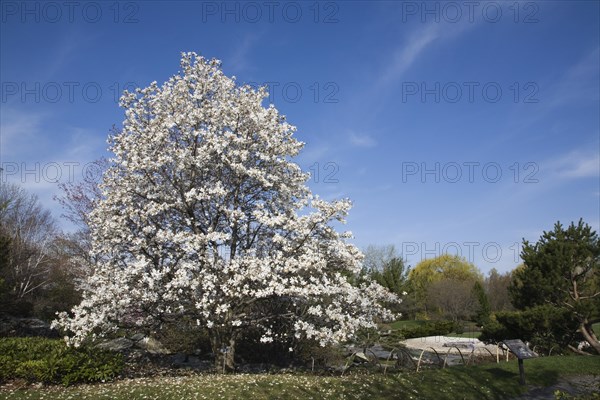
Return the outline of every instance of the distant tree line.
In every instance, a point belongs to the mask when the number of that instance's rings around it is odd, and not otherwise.
[[[49,211],[43,208],[36,196],[28,193],[22,188],[13,184],[3,183],[0,188],[0,308],[4,313],[21,317],[34,316],[48,320],[54,317],[55,312],[69,309],[80,300],[76,285],[78,269],[77,260],[73,255],[73,244],[69,236],[61,233]]]
[[[509,288],[513,272],[500,273],[494,268],[485,276],[471,263],[459,256],[444,254],[434,258],[422,260],[413,268],[407,265],[393,245],[381,246],[370,245],[365,249],[364,272],[391,291],[401,296],[404,300],[398,307],[404,318],[411,319],[446,319],[455,321],[464,320],[473,320],[482,325],[493,312],[513,310],[509,295]]]

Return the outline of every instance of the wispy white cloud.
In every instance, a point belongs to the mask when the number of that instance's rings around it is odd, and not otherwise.
[[[296,160],[299,164],[304,165],[310,165],[316,162],[322,162],[326,160],[330,161],[329,159],[331,155],[329,146],[325,143],[320,143],[312,142],[311,144],[307,144],[302,150],[298,156]]]
[[[563,77],[552,87],[548,90],[550,95],[546,96],[548,99],[545,111],[549,112],[558,107],[567,104],[571,104],[576,101],[597,101],[599,96],[598,87],[598,71],[600,68],[600,47],[595,47],[582,57],[566,71]]]
[[[377,83],[380,87],[389,85],[400,79],[405,72],[409,70],[428,49],[435,43],[439,41],[455,39],[467,31],[476,27],[478,23],[449,23],[447,24],[441,23],[422,24],[409,34],[406,40],[390,51],[391,58],[387,60],[386,66],[379,75]]]
[[[27,112],[11,108],[5,107],[0,114],[0,157],[4,158],[8,154],[15,154],[20,152],[22,148],[38,141],[36,138],[42,125],[44,114],[29,111]]]
[[[404,44],[396,48],[393,52],[392,58],[389,62],[387,67],[382,73],[378,81],[379,85],[388,85],[397,79],[408,70],[429,45],[436,40],[439,36],[438,30],[439,24],[430,24],[423,27],[412,34]]]
[[[559,177],[577,179],[575,178],[600,177],[600,154],[596,153],[584,153],[580,151],[573,151],[559,158],[551,166],[555,172]]]
[[[105,34],[98,32],[93,33],[87,32],[76,25],[72,25],[70,29],[63,34],[52,43],[51,52],[52,57],[45,62],[39,63],[39,69],[37,72],[43,80],[50,80],[54,79],[56,75],[62,73],[75,60],[80,57],[83,50],[90,48],[94,48],[94,44],[101,40]]]
[[[73,182],[82,180],[85,174],[96,171],[88,167],[89,163],[97,159],[105,148],[105,137],[90,130],[74,126],[59,128],[53,125],[52,116],[49,112],[37,112],[28,108],[17,108],[12,106],[3,108],[0,114],[0,167],[5,169],[0,177],[2,182],[18,184],[29,192],[36,195],[45,208],[49,209],[56,218],[63,212],[59,205],[53,200],[54,196],[60,194],[58,183]],[[66,223],[63,227],[68,228]]]
[[[40,161],[44,160],[93,161],[94,156],[106,148],[105,137],[91,130],[73,126],[65,128],[58,132],[50,126],[52,117],[49,112],[39,112],[11,107],[6,107],[0,114],[0,158],[25,161],[32,160]],[[56,137],[61,137],[62,146],[56,146]]]
[[[71,127],[68,132],[69,138],[69,143],[65,156],[78,160],[89,162],[94,160],[99,152],[102,152],[106,147],[106,137],[98,134],[92,130],[78,127]]]
[[[79,48],[81,47],[83,40],[82,36],[69,34],[64,36],[55,47],[54,56],[50,64],[46,68],[46,73],[50,78],[65,67],[76,55]]]
[[[247,69],[250,67],[249,60],[251,57],[251,52],[259,42],[264,32],[253,32],[251,33],[245,33],[244,35],[233,49],[227,60],[227,66],[238,73]]]
[[[566,106],[577,104],[596,104],[600,95],[598,88],[598,71],[600,67],[600,47],[594,47],[575,62],[554,82],[549,82],[540,94],[544,100],[534,105],[528,104],[535,107],[533,112],[530,107],[515,107],[515,113],[508,120],[513,122],[509,130],[510,134],[505,136],[503,140],[509,140],[531,129],[531,126],[546,118],[554,112]]]
[[[488,150],[516,140],[524,135],[529,135],[536,131],[541,133],[533,134],[543,141],[543,135],[548,133],[547,129],[539,130],[539,124],[545,124],[549,121],[556,121],[555,112],[562,113],[566,107],[593,106],[598,104],[600,93],[598,89],[600,64],[600,47],[592,47],[585,52],[570,65],[558,74],[556,79],[541,75],[536,83],[539,88],[539,92],[532,96],[540,101],[533,104],[515,103],[506,119],[507,123],[503,133],[485,142]],[[572,134],[566,130],[570,127],[564,127],[559,124],[555,124],[548,129],[557,129],[556,133],[565,134]],[[593,131],[590,137],[598,137],[598,133]],[[530,93],[528,90],[522,93]],[[554,163],[558,162],[555,158]]]
[[[366,134],[360,135],[354,133],[350,133],[349,138],[350,144],[356,147],[367,148],[371,148],[376,146],[377,144],[376,140],[372,137]]]

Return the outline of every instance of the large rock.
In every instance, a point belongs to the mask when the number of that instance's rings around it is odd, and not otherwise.
[[[378,359],[386,360],[390,358],[391,352],[385,349],[379,344],[375,344],[375,345],[368,349],[371,353],[375,355]]]
[[[132,335],[130,339],[136,342],[137,342],[145,338],[145,335],[142,333],[137,333],[133,335]]]
[[[112,340],[106,341],[101,343],[96,346],[101,349],[117,352],[121,352],[125,351],[129,349],[133,346],[133,341],[129,339],[125,338],[118,338]]]
[[[362,362],[367,362],[371,361],[369,359],[364,352],[358,352],[354,354],[355,359],[353,360],[357,361]]]
[[[363,349],[355,346],[349,346],[345,347],[346,353],[348,356],[356,353],[358,355],[359,352],[362,356],[357,356],[361,359],[363,355],[366,359],[368,359],[373,356],[381,360],[386,360],[390,355],[392,353],[384,348],[380,344],[376,344],[371,347],[368,347],[364,353]]]
[[[51,329],[49,324],[41,320],[33,318],[18,318],[7,316],[5,316],[0,319],[0,336],[15,336],[24,337],[37,336],[53,338],[58,338],[60,334],[55,330]]]
[[[151,337],[146,337],[136,342],[136,346],[152,354],[171,354],[171,352],[166,348],[157,340]]]
[[[184,369],[188,369],[200,371],[206,371],[211,370],[214,366],[214,362],[211,360],[202,360],[195,356],[187,355],[183,353],[178,353],[169,357],[170,366],[174,368]]]

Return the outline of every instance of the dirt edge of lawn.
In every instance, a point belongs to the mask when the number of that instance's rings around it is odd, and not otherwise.
[[[558,391],[565,393],[571,396],[584,396],[596,393],[600,393],[600,375],[585,374],[583,375],[575,375],[563,376],[559,378],[558,382],[550,386],[542,387],[532,387],[524,394],[513,399],[514,400],[552,400],[556,399],[555,392]]]

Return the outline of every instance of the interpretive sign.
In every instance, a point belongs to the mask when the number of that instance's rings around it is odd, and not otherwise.
[[[515,356],[519,359],[535,358],[539,356],[534,352],[521,340],[516,339],[514,340],[507,340],[503,341],[503,342]]]
[[[508,340],[502,341],[509,349],[518,359],[519,368],[520,376],[520,384],[525,386],[525,379],[523,361],[525,359],[534,358],[539,356],[529,348],[523,341],[518,339]]]

